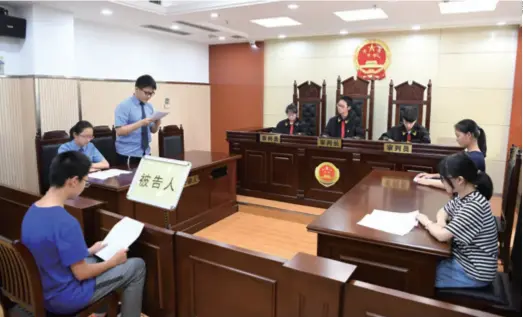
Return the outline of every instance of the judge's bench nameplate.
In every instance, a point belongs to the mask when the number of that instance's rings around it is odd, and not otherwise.
[[[384,146],[384,152],[389,153],[408,154],[412,154],[412,144],[410,143],[385,143]]]
[[[262,133],[264,134],[260,134],[260,142],[263,143],[269,143],[280,144],[281,140],[281,136],[280,134]]]
[[[342,139],[328,138],[321,138],[321,137],[317,139],[317,145],[318,147],[335,148],[341,148],[342,146]]]

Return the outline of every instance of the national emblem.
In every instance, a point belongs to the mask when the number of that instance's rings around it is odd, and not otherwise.
[[[384,42],[377,40],[368,40],[361,44],[357,49],[354,55],[354,64],[357,71],[357,77],[367,80],[379,80],[385,78],[385,72],[390,63],[390,52],[388,47]]]
[[[338,168],[333,164],[329,162],[325,162],[318,165],[315,170],[315,176],[319,183],[325,187],[330,187],[337,183],[340,177],[340,173]]]

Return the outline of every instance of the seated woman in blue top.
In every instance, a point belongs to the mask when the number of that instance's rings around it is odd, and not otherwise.
[[[493,192],[492,180],[488,175],[478,169],[471,156],[463,152],[448,156],[440,163],[441,181],[446,191],[454,196],[444,207],[437,212],[436,222],[432,222],[427,216],[422,214],[418,215],[418,220],[438,241],[443,242],[451,241],[451,258],[442,261],[437,265],[435,285],[438,288],[476,288],[488,286],[495,278],[497,270],[498,246],[498,236],[496,223],[489,202]]]
[[[77,151],[82,153],[88,157],[92,164],[90,172],[109,168],[109,163],[94,145],[90,142],[93,138],[94,133],[92,124],[87,121],[78,121],[70,130],[71,141],[68,142],[60,146],[58,150],[58,154],[68,151]]]
[[[485,159],[487,152],[486,136],[484,130],[478,126],[476,122],[470,119],[463,119],[455,125],[455,133],[457,142],[461,147],[465,148],[465,152],[476,165],[476,166],[480,171],[485,172],[486,168]],[[440,174],[436,173],[437,174],[420,173],[415,177],[414,181],[421,185],[425,185],[443,189],[444,187],[440,180]]]

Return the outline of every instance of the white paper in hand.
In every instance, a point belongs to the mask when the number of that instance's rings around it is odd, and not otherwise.
[[[151,117],[152,120],[155,121],[159,120],[168,115],[170,113],[166,112],[155,112]]]
[[[122,249],[127,249],[140,235],[143,229],[144,224],[128,217],[126,217],[121,220],[113,227],[104,240],[102,244],[107,245],[95,255],[106,261],[108,260],[118,252]]]

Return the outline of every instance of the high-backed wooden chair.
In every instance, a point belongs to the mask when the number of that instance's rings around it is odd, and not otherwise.
[[[94,132],[94,137],[92,141],[91,141],[109,163],[112,166],[116,165],[116,157],[117,159],[116,152],[115,143],[116,133],[114,127],[112,129],[107,126],[97,126],[93,128]]]
[[[58,149],[62,144],[68,142],[70,139],[67,134],[52,134],[52,136],[57,136],[57,138],[50,138],[49,131],[42,136],[40,131],[37,131],[35,142],[37,161],[38,174],[40,194],[45,194],[49,187],[49,169],[52,159],[57,155]]]
[[[351,108],[360,117],[365,134],[365,139],[372,139],[373,133],[373,122],[374,100],[374,80],[369,81],[356,77],[351,77],[342,81],[340,76],[338,76],[336,94],[336,102],[342,95],[351,97],[353,101]]]
[[[504,266],[504,272],[510,272],[510,245],[512,241],[515,213],[521,203],[518,190],[520,185],[521,169],[521,148],[514,145],[512,145],[507,163],[504,177],[504,181],[502,197],[502,205],[501,216],[496,218],[498,226],[500,247],[499,254]]]
[[[42,140],[57,139],[65,138],[69,137],[68,133],[66,131],[62,130],[52,130],[54,131],[49,131],[44,133],[42,136]]]
[[[30,251],[21,243],[17,241],[12,243],[1,236],[0,241],[0,296],[5,309],[6,317],[9,317],[8,308],[14,304],[27,311],[35,317],[45,317],[60,316],[45,312],[42,285],[37,265]],[[117,294],[113,292],[92,305],[77,313],[68,316],[87,317],[105,307],[108,307],[108,313],[107,317],[116,317],[118,308],[118,298]]]
[[[184,135],[183,126],[178,127],[177,125],[168,125],[160,128],[159,133],[159,153],[160,157],[174,158],[184,154]]]
[[[387,127],[389,129],[393,126],[398,125],[400,122],[401,114],[406,107],[415,107],[418,111],[418,118],[417,122],[430,130],[431,102],[431,94],[432,84],[430,79],[427,87],[426,87],[414,81],[410,84],[407,82],[402,83],[394,87],[392,79],[389,86],[388,114]],[[427,90],[427,96],[425,100],[425,90]],[[394,91],[397,93],[394,99]],[[425,119],[424,116],[424,108],[426,108],[425,113]]]
[[[322,86],[319,85],[311,81],[306,81],[299,85],[294,81],[293,103],[297,105],[299,113],[299,118],[306,124],[308,129],[307,134],[319,136],[325,124],[326,108],[326,83],[324,79]]]

